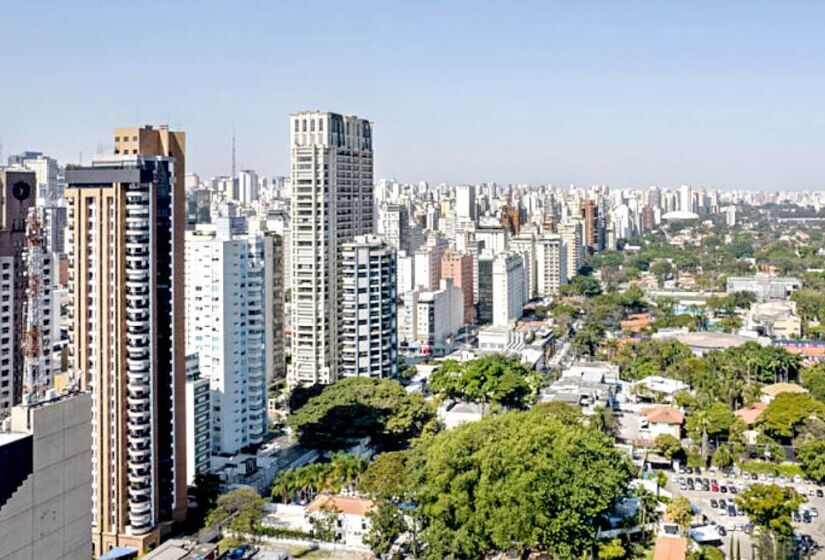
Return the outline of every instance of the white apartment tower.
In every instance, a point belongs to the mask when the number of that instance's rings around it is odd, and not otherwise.
[[[235,453],[248,445],[261,443],[267,427],[267,377],[265,332],[264,239],[262,235],[246,235],[245,218],[220,218],[216,228],[201,228],[187,234],[185,245],[186,353],[198,355],[200,374],[209,380],[212,405],[212,447],[216,452]]]
[[[544,297],[558,295],[560,285],[567,283],[566,260],[566,254],[564,242],[559,235],[547,234],[536,241],[537,294]]]
[[[477,218],[476,201],[476,189],[475,185],[460,185],[456,187],[456,216],[461,220],[467,220],[475,222]]]
[[[558,224],[558,231],[564,244],[566,263],[566,274],[567,280],[572,279],[584,263],[582,223],[579,219],[569,219]]]
[[[360,235],[370,234],[373,223],[373,162],[372,125],[368,120],[326,112],[315,111],[293,114],[290,119],[292,198],[291,245],[292,289],[292,360],[288,376],[289,385],[335,382],[339,376],[340,341],[338,335],[340,316],[340,262],[342,245]]]
[[[379,378],[396,377],[398,369],[397,285],[396,252],[378,237],[370,235],[356,237],[354,241],[343,245],[342,271],[341,326],[339,333],[342,349],[338,373],[343,377],[374,377]]]
[[[500,254],[495,258],[492,264],[493,325],[507,326],[513,320],[521,318],[526,300],[524,256],[510,252]]]

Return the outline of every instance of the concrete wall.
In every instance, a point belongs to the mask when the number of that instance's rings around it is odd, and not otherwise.
[[[0,511],[0,526],[2,530],[0,541],[0,560],[24,559],[29,560],[88,560],[92,555],[91,536],[91,439],[90,426],[91,396],[87,393],[64,398],[29,410],[28,428],[33,434],[34,471]]]

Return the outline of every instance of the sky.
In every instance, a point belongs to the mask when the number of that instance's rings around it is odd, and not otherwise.
[[[93,153],[110,149],[114,127],[166,123],[187,132],[187,169],[204,177],[230,173],[232,130],[236,136],[238,166],[270,175],[289,174],[288,115],[303,109],[321,109],[366,117],[374,122],[375,175],[404,181],[520,183],[628,187],[691,185],[774,190],[825,189],[825,2],[513,1],[247,1],[179,0],[171,1],[1,0],[0,5],[0,135],[4,156],[27,149],[42,151],[65,162],[89,161]]]

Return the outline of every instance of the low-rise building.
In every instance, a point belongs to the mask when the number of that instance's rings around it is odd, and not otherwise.
[[[801,336],[801,318],[797,315],[795,302],[789,301],[767,301],[753,304],[748,311],[746,319],[746,329],[755,331],[764,336],[775,338],[796,338]]]
[[[638,381],[631,386],[631,393],[635,396],[636,402],[641,401],[663,402],[672,403],[676,395],[689,390],[689,385],[677,380],[660,376],[649,376]]]
[[[339,541],[349,546],[358,547],[365,546],[363,540],[370,530],[371,522],[368,514],[376,508],[375,504],[370,500],[361,498],[337,495],[336,496],[320,495],[307,505],[306,512],[304,530],[308,532],[313,529],[312,518],[325,515],[332,515],[337,517],[338,537]]]
[[[790,277],[780,277],[774,276],[764,273],[758,273],[753,276],[741,277],[730,277],[727,279],[726,288],[727,293],[731,293],[743,291],[754,293],[758,301],[777,300],[782,300],[786,299],[795,291],[799,290],[802,286],[801,282],[798,278]]]
[[[449,430],[465,423],[480,421],[485,416],[489,413],[490,407],[488,404],[447,400],[437,409],[437,417],[444,425],[447,430]]]
[[[655,441],[656,438],[661,435],[670,435],[677,439],[681,439],[681,427],[684,421],[684,415],[679,409],[668,406],[656,406],[640,410],[640,414],[642,418],[641,428],[649,432],[651,441]]]
[[[597,407],[612,409],[616,403],[616,395],[619,389],[619,375],[618,366],[604,362],[584,362],[575,364],[563,372],[560,378],[549,386],[542,390],[540,397],[540,402],[562,402],[581,407],[584,414],[592,414]]]
[[[770,404],[779,394],[784,393],[807,394],[808,390],[799,385],[794,383],[781,382],[763,386],[761,389],[761,400],[763,403]]]

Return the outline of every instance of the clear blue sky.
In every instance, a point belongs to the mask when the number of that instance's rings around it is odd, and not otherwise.
[[[236,128],[239,165],[268,173],[288,173],[288,113],[317,108],[366,116],[375,122],[376,174],[408,181],[487,181],[629,186],[692,184],[760,188],[825,188],[825,4],[814,2],[535,2],[269,1],[59,1],[5,0],[0,7],[1,34],[0,131],[5,155],[25,149],[41,150],[67,161],[76,161],[81,150],[87,160],[100,144],[110,142],[114,126],[167,122],[188,132],[188,168],[205,176],[229,172],[231,129]]]

